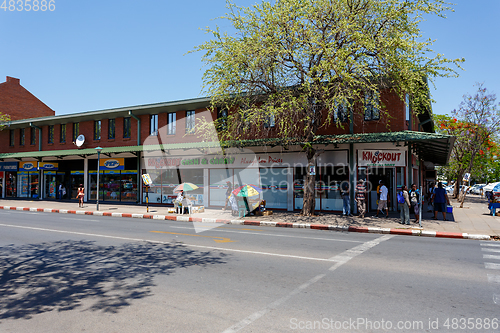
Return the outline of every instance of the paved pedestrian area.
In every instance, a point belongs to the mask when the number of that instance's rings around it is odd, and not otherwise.
[[[434,232],[459,233],[486,235],[498,240],[500,235],[500,216],[491,216],[487,206],[487,200],[476,195],[468,195],[464,204],[464,208],[459,208],[459,204],[456,200],[452,200],[453,214],[447,214],[447,221],[442,221],[442,214],[438,212],[438,220],[433,220],[433,213],[429,213],[424,209],[422,221],[422,227],[414,222],[415,218],[411,215],[412,224],[408,226],[399,224],[399,212],[390,212],[388,217],[375,218],[373,211],[363,219],[356,217],[344,217],[339,214],[324,214],[314,217],[304,217],[295,212],[285,212],[275,211],[273,215],[267,216],[249,216],[240,218],[232,216],[231,212],[218,209],[207,209],[202,213],[195,213],[188,216],[199,219],[262,221],[302,224],[334,225],[341,227],[363,228],[368,227],[386,229],[401,229],[422,230]],[[35,208],[50,210],[67,210],[84,212],[96,211],[96,203],[85,203],[83,208],[79,208],[77,202],[59,201],[0,200],[0,206],[12,207]],[[148,213],[146,206],[121,204],[101,203],[99,211],[110,213],[104,215],[136,214],[146,214],[154,216],[180,216],[167,211],[169,207],[163,206],[150,206]]]

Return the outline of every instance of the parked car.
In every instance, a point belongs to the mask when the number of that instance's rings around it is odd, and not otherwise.
[[[493,191],[493,189],[496,185],[500,184],[500,182],[493,182],[495,183],[490,183],[487,185],[483,187],[483,193],[490,191]]]
[[[475,194],[479,194],[481,193],[481,189],[487,184],[476,184],[472,186],[470,190],[470,193]]]

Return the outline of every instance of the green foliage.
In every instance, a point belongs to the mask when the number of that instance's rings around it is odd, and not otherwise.
[[[205,92],[212,97],[213,108],[219,107],[229,110],[224,129],[218,133],[220,139],[240,139],[261,134],[271,129],[263,125],[271,119],[275,120],[281,138],[299,138],[309,142],[320,127],[334,124],[341,125],[338,109],[341,105],[355,112],[363,112],[363,108],[354,107],[357,102],[364,101],[365,96],[372,96],[370,102],[381,109],[379,94],[382,89],[393,88],[402,98],[407,92],[416,105],[430,105],[425,80],[441,76],[455,76],[456,72],[449,65],[459,68],[463,59],[448,59],[430,49],[433,40],[422,40],[419,25],[425,14],[443,16],[450,7],[442,0],[283,0],[274,2],[265,1],[250,8],[242,8],[227,0],[228,13],[221,18],[227,20],[235,29],[234,35],[221,31],[219,27],[205,30],[214,37],[194,50],[204,52],[203,61],[207,67],[203,77]]]
[[[0,113],[0,130],[3,130],[7,124],[11,119],[9,115]]]

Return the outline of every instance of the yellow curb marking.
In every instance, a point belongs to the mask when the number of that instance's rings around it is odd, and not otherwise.
[[[229,238],[213,236],[209,236],[190,234],[180,233],[161,231],[151,231],[149,232],[157,233],[161,233],[177,235],[189,236],[200,237],[211,238],[217,243],[222,243],[235,242],[237,241],[233,241]]]

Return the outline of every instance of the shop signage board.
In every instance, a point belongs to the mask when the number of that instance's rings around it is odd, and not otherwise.
[[[226,167],[233,168],[260,167],[286,167],[307,166],[307,159],[304,153],[287,153],[283,154],[277,153],[264,154],[260,153],[258,154],[239,154],[217,155],[205,155],[197,157],[150,157],[145,159],[145,168],[150,169],[189,168],[222,168]],[[347,165],[348,161],[347,155],[347,151],[330,151],[321,154],[318,160],[318,165],[325,165],[329,164],[336,165],[343,164]]]
[[[386,167],[400,166],[402,167],[406,166],[406,158],[405,151],[397,150],[358,150],[358,166],[363,166]]]
[[[17,171],[18,169],[18,162],[0,162],[0,171]]]
[[[31,161],[27,161],[29,162],[19,162],[19,171],[37,171],[37,162]]]
[[[152,181],[149,174],[143,174],[142,176],[143,182],[145,186],[150,186],[152,183]]]
[[[58,170],[58,163],[42,162],[38,162],[38,169],[41,170]]]
[[[109,158],[107,159],[100,159],[100,170],[124,170],[125,166],[124,162],[124,158]]]

